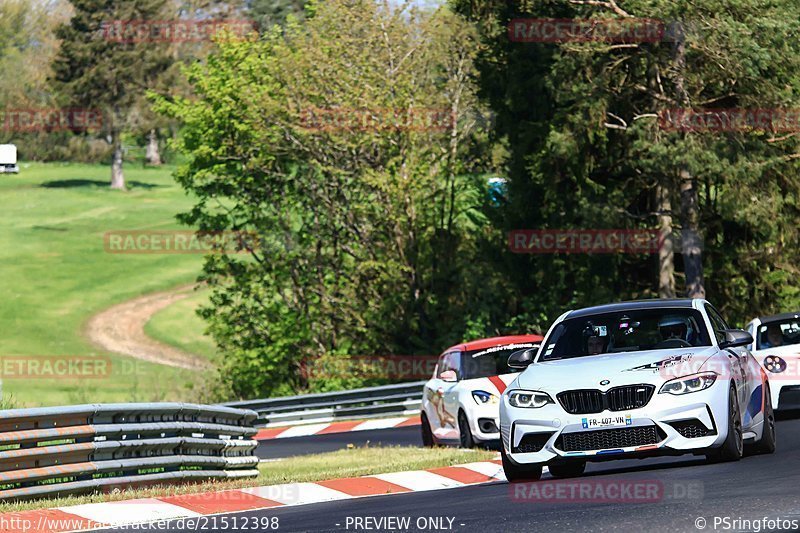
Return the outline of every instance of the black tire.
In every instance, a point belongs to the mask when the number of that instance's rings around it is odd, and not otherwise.
[[[505,448],[501,442],[501,450],[502,464],[506,478],[510,482],[524,482],[537,481],[541,478],[542,472],[542,464],[524,465],[519,465],[512,462],[506,455]]]
[[[584,472],[586,467],[586,463],[581,461],[564,463],[550,464],[548,466],[549,473],[555,478],[568,478],[581,476]]]
[[[764,426],[761,439],[754,444],[753,451],[759,454],[771,454],[775,452],[776,448],[775,416],[771,398],[769,384],[765,383],[765,398],[764,419]]]
[[[458,419],[459,432],[460,448],[471,448],[475,447],[475,442],[470,429],[468,421],[464,412],[459,410]]]
[[[427,416],[424,412],[421,415],[421,434],[423,446],[431,448],[437,445],[436,444]]]
[[[728,424],[728,433],[726,438],[721,447],[709,454],[709,458],[714,461],[726,462],[733,461],[737,461],[742,458],[744,449],[742,424],[735,387],[731,385],[729,393]]]

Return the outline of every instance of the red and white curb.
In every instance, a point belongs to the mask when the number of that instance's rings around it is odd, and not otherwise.
[[[254,439],[259,441],[283,438],[299,437],[358,431],[387,429],[421,425],[419,416],[414,417],[399,417],[360,421],[348,421],[314,424],[310,424],[286,427],[261,428]]]
[[[191,520],[210,515],[324,502],[390,494],[447,489],[472,485],[505,481],[500,459],[425,470],[380,474],[362,477],[338,479],[308,483],[295,483],[186,495],[78,505],[51,509],[0,514],[0,532],[50,533],[87,530],[179,519],[185,519],[186,529],[194,529]]]

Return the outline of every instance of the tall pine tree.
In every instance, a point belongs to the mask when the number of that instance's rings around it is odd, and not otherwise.
[[[167,0],[71,0],[76,11],[70,22],[58,28],[57,35],[62,41],[60,51],[54,62],[54,84],[65,105],[101,110],[104,116],[104,127],[113,148],[111,188],[124,189],[122,134],[125,130],[132,111],[158,77],[171,63],[166,44],[149,39],[118,39],[110,37],[109,25],[134,21],[158,21],[167,19]]]

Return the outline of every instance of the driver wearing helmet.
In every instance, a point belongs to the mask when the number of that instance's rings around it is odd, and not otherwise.
[[[660,320],[658,325],[662,340],[679,339],[693,345],[694,331],[690,320],[688,317],[673,315],[667,315]]]
[[[587,355],[597,355],[605,352],[607,339],[604,337],[597,335],[595,335],[587,338]]]

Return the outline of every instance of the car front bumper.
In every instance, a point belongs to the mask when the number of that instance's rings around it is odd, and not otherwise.
[[[726,437],[728,429],[728,383],[721,381],[703,391],[677,396],[655,392],[645,407],[622,412],[605,411],[597,414],[571,414],[565,411],[558,402],[539,408],[517,408],[509,405],[505,396],[501,408],[501,432],[503,445],[509,459],[518,464],[544,463],[572,459],[590,461],[611,459],[615,456],[636,454],[663,455],[686,453],[720,446]],[[616,415],[631,415],[630,425],[610,428],[585,429],[583,425],[583,418],[595,418]]]
[[[475,405],[474,408],[470,407],[466,413],[474,440],[481,442],[498,442],[500,439],[499,403],[488,403],[481,405]],[[473,401],[470,397],[469,401]]]

